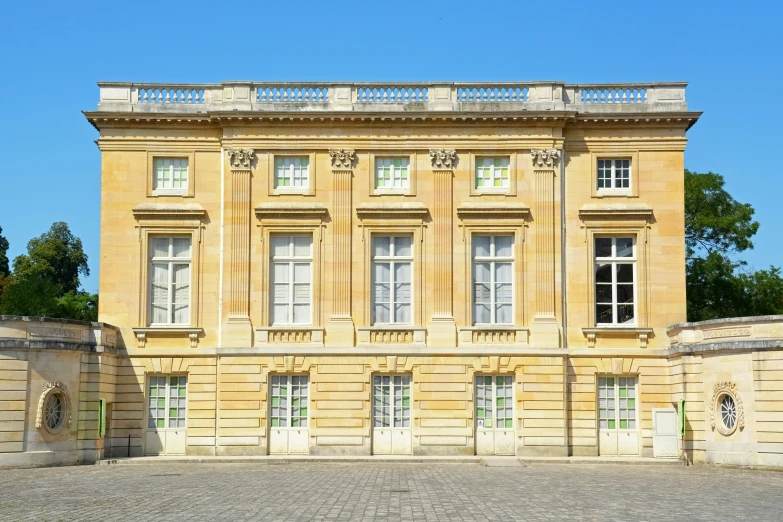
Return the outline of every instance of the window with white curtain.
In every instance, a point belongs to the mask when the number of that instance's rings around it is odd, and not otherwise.
[[[513,242],[513,235],[474,235],[472,239],[473,274],[473,324],[513,324]]]
[[[305,156],[303,157],[275,157],[275,189],[303,189],[309,187],[309,157]]]
[[[155,158],[154,165],[153,190],[157,192],[182,193],[187,193],[188,187],[188,158]]]
[[[150,254],[150,325],[190,325],[190,301],[191,267],[192,258],[190,237],[152,237],[149,250]]]
[[[272,235],[271,240],[271,280],[272,284],[271,301],[271,325],[306,325],[311,324],[311,305],[312,249],[312,235]]]
[[[373,236],[372,265],[373,286],[372,303],[372,324],[411,324],[412,320],[411,303],[412,299],[412,267],[413,261],[412,236]]]

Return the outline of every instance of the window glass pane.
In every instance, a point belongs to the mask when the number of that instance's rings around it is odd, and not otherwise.
[[[402,283],[409,283],[411,280],[411,264],[406,262],[406,263],[395,262],[395,282]]]
[[[495,257],[513,257],[513,236],[495,236]]]
[[[633,265],[625,263],[618,263],[616,266],[616,283],[633,283]]]
[[[612,285],[608,284],[596,284],[596,303],[612,303]]]
[[[616,238],[616,257],[633,257],[633,238]]]
[[[297,283],[309,283],[311,275],[311,267],[310,263],[294,263],[294,281]]]
[[[151,240],[151,248],[150,246],[151,257],[156,258],[160,257],[165,258],[169,257],[169,247],[170,239],[167,237],[153,237]]]
[[[294,256],[301,257],[309,257],[311,254],[312,236],[293,236],[294,252]]]
[[[290,238],[287,236],[272,236],[272,256],[275,257],[279,256],[286,257],[290,255]]]
[[[605,305],[598,304],[596,307],[596,322],[602,324],[610,324],[614,322],[613,317],[612,305]]]
[[[412,254],[411,248],[412,244],[412,238],[409,236],[399,236],[394,238],[395,256],[404,257],[410,257]]]
[[[511,283],[513,275],[512,264],[510,263],[498,263],[494,263],[495,267],[495,282]]]
[[[387,257],[391,255],[390,246],[390,242],[391,238],[387,236],[375,236],[373,239],[373,255]]]
[[[618,323],[633,323],[635,318],[634,309],[634,305],[627,304],[629,305],[618,305],[617,309],[618,319]]]
[[[396,304],[395,307],[395,323],[411,323],[411,314],[410,312],[411,308],[411,304]]]
[[[473,236],[472,239],[473,249],[473,253],[474,257],[490,257],[490,236]]]
[[[509,304],[500,304],[496,306],[496,322],[502,324],[508,324],[512,323],[512,306]]]
[[[373,308],[373,319],[374,323],[390,323],[390,308],[388,304],[383,304],[376,302]]]
[[[595,238],[595,257],[612,257],[612,238]]]
[[[475,282],[491,282],[490,267],[490,263],[476,263],[474,266]]]
[[[174,257],[181,258],[190,258],[190,251],[191,239],[186,237],[182,238],[173,238],[173,253]]]
[[[275,283],[283,283],[289,281],[289,263],[274,263],[272,266],[272,278]]]
[[[596,265],[596,274],[595,279],[596,283],[612,283],[612,264],[610,263]]]
[[[299,324],[308,324],[311,322],[310,313],[310,304],[296,304],[293,309],[294,311],[294,323]]]

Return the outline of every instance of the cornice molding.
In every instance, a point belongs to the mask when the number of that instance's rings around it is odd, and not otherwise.
[[[644,204],[598,204],[596,205],[586,205],[579,209],[579,215],[582,220],[609,219],[635,219],[650,220],[653,216],[653,209]]]
[[[527,219],[530,215],[530,208],[526,205],[522,203],[465,203],[456,209],[458,217],[463,220],[467,218],[476,219]]]
[[[316,218],[323,220],[328,214],[327,208],[321,204],[301,203],[261,203],[254,208],[255,214],[258,219],[273,219],[282,217],[291,219]]]
[[[356,214],[359,219],[365,219],[370,218],[379,219],[395,219],[414,218],[423,220],[428,215],[428,209],[423,203],[378,203],[376,204],[366,203],[356,207]]]
[[[174,203],[142,203],[131,209],[135,218],[150,218],[148,217],[163,218],[169,217],[173,218],[194,217],[201,218],[206,214],[206,210],[198,203],[184,203],[180,204]]]

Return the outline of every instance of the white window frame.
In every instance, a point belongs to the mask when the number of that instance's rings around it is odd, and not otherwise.
[[[374,182],[375,190],[380,192],[387,191],[409,191],[411,184],[411,173],[410,158],[407,156],[375,156],[374,175]],[[382,168],[386,168],[390,169],[390,185],[381,185],[382,178],[379,175]],[[402,169],[406,169],[407,175],[405,178],[402,177]],[[393,164],[397,161],[401,162],[400,167]],[[400,180],[400,186],[395,186],[396,180]],[[382,165],[387,162],[392,163],[389,165]]]
[[[187,374],[148,374],[147,379],[147,400],[146,404],[147,422],[147,430],[185,429],[187,425],[187,416],[188,378]],[[170,417],[171,400],[177,398],[177,417]],[[157,416],[157,411],[162,408],[159,405],[162,398],[164,403],[164,413],[163,417]],[[157,425],[157,420],[163,420],[163,428]],[[177,394],[172,396],[171,389],[177,389]],[[172,385],[172,379],[177,379],[177,385]],[[176,421],[177,426],[171,426],[171,421]],[[156,395],[151,394],[154,387],[156,391]],[[151,403],[154,399],[156,404],[153,408]],[[152,409],[156,410],[156,415],[152,415]],[[183,395],[179,394],[180,389],[184,390]],[[163,395],[160,395],[159,390],[163,390]],[[161,386],[161,380],[165,380]]]
[[[308,190],[310,187],[310,170],[311,160],[309,155],[275,155],[273,159],[274,163],[273,168],[273,189],[277,191],[292,191],[299,192]],[[300,179],[304,182],[298,186],[293,183],[296,181],[295,172],[298,167],[300,170]],[[290,179],[290,185],[283,185],[279,182],[284,179]],[[278,173],[288,171],[286,176],[280,176]],[[307,163],[304,167],[301,164],[302,160]],[[282,172],[278,167],[282,164]],[[298,160],[300,165],[295,165]]]
[[[387,374],[378,374],[373,376],[372,420],[374,428],[410,428],[412,417],[412,376],[408,374],[391,375]],[[384,401],[384,397],[390,399],[387,405]],[[408,401],[408,407],[404,404],[406,397]],[[378,393],[379,388],[382,393],[379,397]],[[380,415],[375,411],[380,409]],[[380,399],[380,405],[377,404],[378,399]],[[397,417],[397,410],[401,412]],[[396,403],[399,398],[399,407]],[[389,391],[385,395],[384,391]]]
[[[516,392],[515,387],[515,380],[513,375],[505,374],[482,374],[475,376],[474,380],[475,392],[475,403],[474,407],[475,425],[475,429],[514,429]],[[498,413],[499,409],[498,404],[498,398],[504,398],[504,403],[503,407],[504,413],[509,407],[505,401],[510,400],[510,406],[511,412],[510,417],[503,415],[504,426],[498,426]],[[491,409],[490,417],[486,416],[487,397],[480,397],[479,389],[485,389],[491,386],[489,405]],[[499,386],[504,390],[508,387],[511,391],[511,396],[507,397],[504,392],[503,396],[499,397],[498,392],[498,379],[503,379],[503,383]],[[483,410],[484,416],[479,418],[479,409]],[[488,417],[491,421],[491,426],[486,425]],[[491,383],[487,384],[487,379],[491,379]],[[480,402],[481,398],[485,401],[482,405]]]
[[[373,326],[398,324],[403,325],[412,325],[414,321],[414,267],[414,236],[407,234],[372,234],[371,239],[371,320]],[[389,281],[389,316],[390,320],[388,323],[375,321],[376,294],[375,287],[377,283],[375,279],[375,264],[389,264],[390,268]],[[395,269],[397,264],[410,264],[410,298],[408,303],[398,301],[395,288]],[[395,240],[401,237],[410,238],[410,256],[398,256],[396,251]],[[375,240],[389,237],[390,256],[375,256]],[[397,321],[396,314],[396,304],[408,304],[410,308],[410,321],[404,322]]]
[[[597,380],[597,414],[599,431],[622,431],[633,432],[638,430],[639,424],[639,407],[638,380],[637,376],[616,375],[598,375]],[[628,399],[634,400],[633,408],[628,407]],[[626,390],[626,397],[621,397],[620,389]],[[614,407],[609,407],[609,400],[614,400]],[[627,412],[633,409],[633,417],[629,417]],[[626,427],[622,427],[623,419],[627,422]],[[609,423],[614,421],[615,426],[611,427]],[[613,379],[610,387],[608,380]],[[627,390],[631,390],[632,398]],[[625,411],[625,418],[621,417]],[[629,381],[633,381],[630,387]]]
[[[271,326],[305,326],[312,325],[313,311],[313,234],[271,234],[270,239],[270,272],[269,277],[270,283],[269,300],[270,298],[269,320]],[[309,292],[308,304],[309,312],[308,320],[304,322],[294,322],[294,313],[295,305],[305,303],[296,303],[294,289],[297,284],[305,284],[296,282],[294,267],[306,263],[309,267],[309,276],[308,280]],[[274,277],[274,265],[287,263],[289,276],[286,306],[288,306],[288,320],[284,322],[275,322],[275,285],[281,283],[276,283]],[[294,238],[306,238],[310,240],[309,256],[296,256],[294,249]],[[274,250],[274,241],[280,238],[288,238],[289,256],[276,256]]]
[[[597,193],[632,193],[633,166],[632,158],[610,158],[604,157],[596,159],[596,189]],[[609,162],[609,187],[600,187],[599,184],[601,180],[602,163]],[[627,175],[628,187],[618,187],[616,184],[627,178],[620,177],[625,167],[621,162],[628,162]]]
[[[479,192],[489,191],[490,192],[507,192],[511,190],[512,176],[512,162],[510,156],[475,156],[474,184],[475,190]],[[479,176],[479,169],[490,168],[490,174],[489,180],[491,184],[490,186],[483,185],[479,186],[479,180],[484,178]],[[504,181],[502,175],[502,171],[505,167],[507,171],[507,176]],[[493,165],[485,166],[482,164],[486,160],[492,161]],[[505,162],[505,165],[497,166],[493,164],[499,159],[501,163]],[[495,180],[500,180],[501,184],[499,187],[495,185]],[[505,180],[506,184],[502,184]]]
[[[190,162],[188,157],[171,157],[157,156],[153,158],[152,191],[152,195],[189,195],[190,171]],[[175,162],[184,162],[185,173],[184,180],[184,186],[174,188],[174,175],[176,170],[181,170],[181,164],[179,167],[175,166]],[[161,164],[167,162],[171,162],[168,166],[169,172],[168,182],[170,186],[160,186],[158,174]]]
[[[638,258],[636,237],[631,235],[625,236],[609,236],[597,235],[593,237],[594,267],[593,287],[595,322],[595,327],[635,327],[638,323],[639,313],[638,290],[637,263]],[[634,316],[633,321],[623,322],[618,322],[618,307],[627,303],[618,303],[617,290],[618,284],[630,284],[626,282],[617,283],[617,266],[622,264],[630,264],[632,269],[633,303]],[[611,285],[611,296],[612,322],[599,322],[599,306],[605,306],[610,303],[599,303],[598,298],[598,285]],[[632,243],[632,257],[617,257],[617,239],[630,239]],[[598,266],[611,264],[612,283],[599,283],[597,276]],[[611,257],[598,257],[597,241],[611,239]]]
[[[516,287],[514,251],[516,240],[515,234],[501,233],[495,234],[477,233],[472,235],[471,242],[471,311],[473,326],[490,325],[513,325],[515,316],[515,303],[514,294]],[[490,281],[479,284],[490,284],[490,323],[477,322],[476,305],[476,283],[476,265],[490,263]],[[496,284],[507,284],[496,282],[495,263],[511,263],[511,303],[497,303]],[[495,241],[496,237],[511,237],[511,256],[505,257],[499,257],[495,255]],[[490,255],[486,257],[477,257],[475,251],[475,245],[477,237],[490,237]],[[511,304],[511,321],[507,323],[498,323],[496,316],[496,308],[498,304]]]
[[[269,374],[269,428],[300,429],[309,429],[309,420],[311,389],[309,376],[298,374]],[[276,407],[280,414],[280,397],[285,397],[286,401],[285,410],[282,414],[274,415]],[[299,415],[294,416],[294,397],[299,398]],[[275,385],[280,389],[285,388],[285,394],[275,393]],[[303,407],[301,397],[305,397],[305,404]],[[293,426],[295,418],[298,422],[298,426]],[[303,416],[301,410],[304,406],[305,411]],[[276,406],[274,398],[278,400]],[[282,419],[286,425],[281,424]]]
[[[170,236],[151,235],[149,239],[148,282],[148,311],[149,325],[153,327],[163,326],[167,327],[174,326],[190,326],[192,314],[193,276],[193,243],[191,235],[183,236],[176,235]],[[173,300],[174,290],[174,265],[188,265],[188,285],[187,321],[180,323],[174,322],[174,304]],[[158,323],[153,322],[154,318],[154,288],[155,284],[154,277],[154,268],[155,264],[167,264],[167,295],[168,299],[166,305],[168,322]],[[174,239],[187,239],[190,244],[188,257],[174,257],[173,252]],[[154,257],[154,250],[151,243],[157,239],[168,239],[168,257]]]

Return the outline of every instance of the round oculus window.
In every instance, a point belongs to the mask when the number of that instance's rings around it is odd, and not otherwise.
[[[737,423],[737,407],[734,398],[728,394],[724,394],[720,400],[720,418],[724,428],[729,432],[733,431]]]
[[[44,419],[46,427],[49,431],[56,432],[62,427],[65,416],[65,403],[63,395],[58,392],[52,392],[47,398],[44,407]]]

